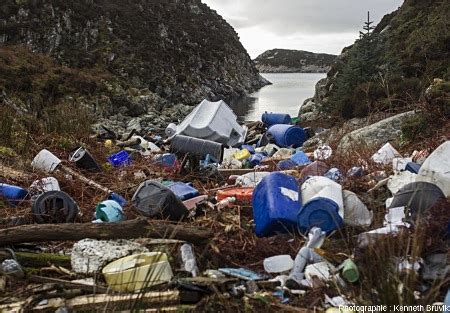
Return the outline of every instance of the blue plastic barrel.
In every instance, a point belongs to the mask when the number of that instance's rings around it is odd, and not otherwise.
[[[283,147],[288,147],[293,146],[294,148],[301,147],[305,140],[305,132],[301,127],[292,125],[277,124],[272,126],[268,129],[268,133],[272,136],[275,141],[276,145]]]
[[[338,204],[334,201],[330,199],[321,197],[317,197],[305,203],[301,209],[298,214],[298,227],[302,233],[308,233],[311,228],[315,226],[320,228],[328,234],[335,230],[339,229],[343,225],[343,221],[340,215],[338,214],[339,208]]]
[[[276,124],[291,124],[291,118],[289,114],[279,113],[266,112],[262,114],[262,118],[261,119],[264,124],[268,127],[269,127]]]
[[[0,197],[1,197],[7,200],[10,205],[14,206],[18,205],[20,201],[24,200],[28,194],[27,190],[17,186],[1,183],[0,184]]]
[[[273,172],[262,179],[253,192],[253,213],[254,221],[256,225],[255,232],[258,237],[272,236],[279,233],[292,231],[296,229],[297,221],[297,216],[301,206],[299,191],[299,187],[294,177],[278,172]]]
[[[108,157],[108,161],[115,167],[129,165],[131,162],[131,158],[128,152],[124,150],[121,151]]]
[[[199,194],[198,190],[194,188],[190,185],[182,182],[174,182],[167,186],[181,201],[187,200],[195,197],[199,195]]]

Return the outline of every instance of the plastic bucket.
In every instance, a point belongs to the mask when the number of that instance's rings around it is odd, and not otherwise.
[[[128,152],[124,150],[121,151],[108,157],[108,161],[115,167],[129,165],[131,162],[131,158]]]
[[[281,124],[275,124],[268,129],[268,132],[272,137],[277,145],[281,147],[288,147],[292,146],[295,148],[302,146],[305,140],[305,132],[301,127],[297,126]]]
[[[275,172],[265,176],[256,187],[253,193],[253,212],[254,220],[256,225],[255,230],[256,235],[261,237],[274,235],[279,232],[288,232],[296,229],[297,221],[297,216],[300,209],[301,205],[298,189],[298,185],[294,177],[279,172]]]
[[[170,148],[172,152],[177,153],[190,153],[202,157],[206,156],[208,154],[212,155],[214,158],[220,162],[222,161],[223,153],[223,148],[222,144],[212,141],[200,139],[192,137],[177,135],[172,138]]]
[[[69,223],[74,222],[77,215],[79,211],[78,207],[74,200],[66,193],[61,191],[50,191],[42,194],[37,198],[33,204],[32,208],[33,216],[36,222],[41,224],[62,223]]]
[[[124,216],[122,207],[116,201],[112,200],[107,200],[100,203],[96,206],[96,218],[101,220],[104,222],[118,222],[124,220],[125,220],[125,216]]]
[[[313,227],[319,227],[328,234],[335,230],[340,228],[343,224],[343,218],[338,214],[339,209],[339,205],[334,201],[327,198],[319,197],[311,200],[303,205],[303,206],[298,214],[298,226],[301,232],[306,233]]]
[[[81,147],[71,152],[69,156],[69,160],[76,163],[77,167],[88,170],[89,171],[95,172],[99,172],[101,171],[101,167],[99,165],[92,156],[84,147]]]
[[[28,191],[25,189],[20,187],[7,184],[0,183],[0,197],[2,197],[6,199],[10,205],[11,205],[15,206],[19,204],[19,202],[26,198],[27,194],[28,196]]]
[[[34,169],[37,169],[48,173],[53,172],[56,168],[61,162],[62,161],[49,151],[45,149],[43,149],[36,155],[31,164]]]
[[[269,127],[276,124],[291,124],[291,118],[289,114],[279,113],[266,112],[262,114],[262,118],[261,119],[264,124],[268,127]]]

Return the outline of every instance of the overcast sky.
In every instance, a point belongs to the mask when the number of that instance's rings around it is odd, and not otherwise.
[[[385,14],[394,11],[402,4],[404,0],[201,0],[226,19],[237,31],[244,46],[252,58],[269,49],[278,48],[294,49],[335,54],[339,54],[344,47],[352,44],[357,37],[362,26],[367,17],[367,10],[371,15],[371,19],[377,24]]]

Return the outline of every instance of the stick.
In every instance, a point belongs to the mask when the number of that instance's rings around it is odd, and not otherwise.
[[[213,237],[213,233],[209,230],[204,228],[198,228],[182,224],[172,224],[161,221],[159,222],[153,221],[149,223],[146,219],[138,218],[138,219],[116,223],[104,223],[96,224],[92,223],[76,224],[46,224],[26,225],[8,228],[0,230],[0,246],[5,245],[29,242],[62,241],[75,241],[87,238],[98,239],[127,239],[144,237],[157,238],[167,238],[183,240],[196,244],[203,244]]]

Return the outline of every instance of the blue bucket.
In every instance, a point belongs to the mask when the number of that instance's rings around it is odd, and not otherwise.
[[[252,199],[254,221],[256,225],[255,232],[258,237],[272,236],[276,234],[295,230],[297,225],[297,216],[301,206],[299,191],[299,187],[294,177],[278,172],[273,172],[262,179],[253,192],[253,201]]]
[[[303,206],[298,214],[298,227],[302,233],[308,233],[311,228],[315,226],[320,228],[328,234],[335,230],[339,229],[343,224],[343,220],[338,212],[339,208],[338,204],[334,201],[327,198],[319,197],[313,199],[305,204]]]
[[[262,118],[261,119],[264,124],[268,127],[269,127],[276,124],[291,124],[291,118],[289,114],[279,113],[266,112],[262,114]]]
[[[0,197],[5,198],[8,202],[10,205],[14,206],[18,205],[20,201],[24,200],[28,194],[27,190],[20,187],[2,183],[0,183]]]
[[[272,136],[278,146],[283,147],[288,147],[293,146],[294,148],[301,147],[305,140],[305,132],[301,127],[297,126],[280,124],[277,124],[272,126],[268,129],[268,133]]]

